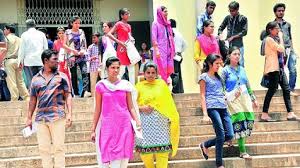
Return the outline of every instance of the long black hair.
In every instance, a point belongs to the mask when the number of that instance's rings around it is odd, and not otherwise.
[[[208,25],[215,23],[211,20],[206,20],[203,22],[202,30],[201,30],[203,35],[204,32],[204,28],[210,26]]]
[[[127,8],[121,8],[119,11],[119,21],[123,20],[122,19],[122,16],[126,14],[128,11],[129,13],[129,9]]]
[[[266,26],[266,29],[262,32],[260,38],[263,39],[270,35],[270,30],[274,29],[274,28],[278,27],[278,23],[275,21],[271,21],[273,22],[269,22]]]
[[[233,46],[231,47],[230,47],[228,51],[228,55],[225,61],[225,65],[229,65],[230,63],[230,55],[231,55],[233,51],[238,50],[240,51],[239,47]],[[238,64],[239,66],[239,63]]]
[[[222,57],[218,55],[214,54],[209,54],[205,60],[203,64],[202,74],[203,73],[207,73],[209,71],[210,67],[209,65],[213,65],[214,62],[218,59],[222,59]],[[218,73],[219,72],[215,72],[215,76],[220,80],[221,80],[221,78]]]

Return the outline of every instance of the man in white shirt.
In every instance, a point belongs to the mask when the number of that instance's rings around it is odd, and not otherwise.
[[[182,54],[185,50],[187,46],[186,42],[181,34],[176,28],[176,22],[174,19],[170,19],[172,29],[173,29],[174,40],[175,44],[175,50],[176,54],[174,57],[174,74],[171,75],[173,88],[172,91],[172,93],[184,93],[182,77],[181,70]]]
[[[26,77],[25,81],[26,83],[27,88],[29,88],[32,80],[33,76],[37,74],[43,65],[41,58],[41,55],[44,50],[48,49],[48,45],[47,40],[45,34],[40,31],[36,30],[36,25],[34,20],[33,19],[30,19],[26,20],[26,25],[28,30],[24,32],[21,36],[21,42],[19,51],[18,56],[18,63],[20,68],[24,68],[24,70]]]

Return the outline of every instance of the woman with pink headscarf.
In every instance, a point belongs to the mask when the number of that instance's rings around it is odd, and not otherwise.
[[[162,6],[157,8],[157,16],[156,21],[153,22],[152,27],[152,43],[154,50],[153,56],[153,60],[157,65],[159,74],[164,81],[168,84],[171,82],[168,79],[170,76],[174,71],[174,67],[173,58],[175,54],[174,40],[173,36],[173,32],[170,23],[167,18],[168,12],[166,7]]]

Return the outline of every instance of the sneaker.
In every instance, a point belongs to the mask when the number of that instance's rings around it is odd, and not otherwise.
[[[87,98],[92,96],[92,94],[90,92],[86,91],[85,90],[84,97],[85,98]]]
[[[290,96],[298,96],[298,94],[293,91],[291,91],[290,94]]]

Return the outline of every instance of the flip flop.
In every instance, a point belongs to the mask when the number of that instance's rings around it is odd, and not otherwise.
[[[278,121],[270,118],[266,119],[262,119],[261,117],[260,122],[276,122]]]
[[[205,153],[203,148],[204,148],[202,143],[200,144],[199,145],[200,150],[201,148],[201,153],[204,159],[205,158],[207,161],[208,159],[208,155]]]
[[[244,153],[240,155],[240,158],[247,159],[252,159],[252,155],[251,157],[248,153]]]

